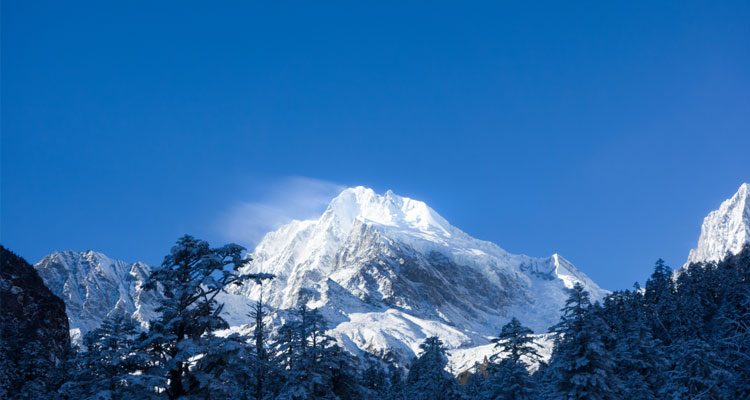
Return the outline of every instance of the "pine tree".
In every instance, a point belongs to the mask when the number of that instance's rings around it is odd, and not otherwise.
[[[482,368],[478,362],[475,362],[473,369],[463,386],[463,391],[466,397],[473,399],[486,399],[489,394],[488,388],[489,384],[487,375],[486,368]]]
[[[676,316],[677,302],[672,270],[665,263],[663,259],[658,259],[654,267],[654,271],[649,279],[646,283],[644,296],[646,311],[652,323],[652,330],[657,338],[667,345],[672,341],[672,330]]]
[[[295,310],[295,319],[286,323],[280,328],[277,340],[273,347],[276,357],[284,372],[284,380],[277,399],[300,399],[355,398],[360,396],[359,378],[354,375],[353,360],[336,344],[334,339],[325,333],[327,325],[319,310],[307,308],[303,302]]]
[[[498,338],[492,340],[499,352],[493,356],[489,369],[489,377],[486,392],[486,398],[494,400],[526,400],[533,399],[536,394],[534,382],[528,371],[528,366],[522,358],[531,362],[536,361],[540,358],[539,354],[533,342],[532,330],[523,326],[515,317],[503,327]],[[505,357],[497,361],[501,354],[505,354]]]
[[[72,368],[68,372],[68,382],[61,388],[60,392],[68,396],[78,398],[92,398],[123,399],[137,397],[146,398],[150,393],[141,393],[143,388],[139,383],[144,377],[136,375],[144,366],[139,358],[133,351],[137,333],[136,325],[130,316],[118,312],[106,318],[99,327],[86,334],[83,341],[85,349],[78,352],[71,364]]]
[[[485,398],[495,400],[530,400],[536,398],[536,392],[535,383],[532,379],[529,373],[526,365],[522,362],[515,362],[510,358],[500,360],[500,362],[492,366]]]
[[[538,347],[534,342],[532,330],[524,326],[513,316],[510,322],[502,327],[500,335],[492,341],[500,352],[508,354],[506,358],[510,358],[515,363],[519,363],[523,357],[530,362],[537,361],[540,357],[536,347]]]
[[[388,373],[389,393],[385,400],[401,400],[405,399],[405,387],[404,376],[402,368],[396,365],[392,362],[389,362],[388,369]]]
[[[732,380],[733,398],[750,398],[750,280],[742,276],[743,269],[745,274],[750,275],[750,246],[736,258],[744,254],[748,254],[748,259],[744,266],[736,265],[731,261],[722,266],[726,268],[728,292],[724,299],[724,303],[717,314],[718,331],[715,336],[728,368],[732,370],[734,375]]]
[[[275,393],[275,389],[272,383],[272,376],[278,372],[276,365],[272,362],[269,352],[269,348],[267,336],[267,328],[265,324],[266,312],[261,289],[261,295],[253,310],[249,315],[255,322],[251,339],[251,343],[253,343],[253,353],[250,362],[252,366],[254,379],[252,391],[256,399],[262,399]]]
[[[620,399],[619,384],[613,371],[614,367],[612,356],[605,347],[603,337],[608,333],[606,325],[592,308],[589,295],[578,282],[570,291],[570,295],[562,311],[561,321],[554,328],[558,335],[550,364],[554,377],[553,396],[558,399],[577,399],[586,400]]]
[[[623,391],[625,398],[636,398],[646,400],[657,398],[664,381],[663,371],[666,366],[661,343],[653,337],[651,326],[647,320],[643,296],[639,291],[637,283],[634,291],[614,292],[606,298],[604,307],[598,316],[607,322],[612,333],[606,337],[606,347],[612,354],[617,365],[616,373],[623,384]]]
[[[220,315],[223,307],[214,298],[229,285],[240,285],[249,280],[260,281],[273,278],[271,274],[252,274],[242,275],[239,270],[251,260],[242,258],[243,247],[233,244],[211,249],[207,242],[186,235],[178,240],[160,267],[154,269],[143,287],[147,290],[160,290],[163,294],[160,305],[157,309],[161,316],[150,324],[150,330],[140,345],[140,350],[149,352],[155,361],[145,373],[162,376],[162,383],[158,386],[172,399],[208,391],[214,379],[222,374],[222,366],[205,369],[198,368],[208,365],[205,361],[199,364],[195,362],[217,344],[211,332],[229,327]]]
[[[5,399],[10,399],[12,394],[16,393],[22,381],[23,377],[22,371],[18,368],[18,359],[21,354],[21,347],[19,331],[17,325],[5,320],[0,317],[0,398]]]
[[[660,398],[671,399],[698,399],[702,398],[719,400],[726,399],[733,399],[730,388],[732,377],[731,373],[724,368],[724,361],[710,344],[700,339],[677,340],[670,348],[673,366],[667,374],[668,378],[662,389]]]
[[[362,386],[369,390],[370,394],[370,397],[375,397],[383,399],[387,399],[390,392],[390,386],[387,373],[383,366],[383,361],[365,352],[365,363],[366,367],[362,373],[361,382]]]
[[[201,384],[191,389],[191,393],[185,397],[219,399],[253,399],[255,377],[254,358],[252,347],[248,345],[246,336],[234,333],[226,337],[219,337],[210,332],[202,338],[203,350],[201,356],[195,359],[192,364],[192,378]]]
[[[420,346],[422,351],[420,355],[412,364],[407,376],[405,393],[407,398],[411,400],[426,400],[430,399],[439,400],[460,398],[461,397],[457,382],[453,375],[445,370],[448,362],[445,348],[442,341],[436,336],[426,338]]]
[[[55,380],[51,379],[60,373],[55,360],[59,354],[51,354],[49,348],[44,345],[45,340],[33,324],[23,321],[2,319],[0,314],[0,399],[17,399],[52,398]],[[30,321],[36,316],[29,316]]]

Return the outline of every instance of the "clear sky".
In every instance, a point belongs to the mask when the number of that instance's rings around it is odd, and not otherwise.
[[[627,288],[648,276],[657,257],[679,267],[697,241],[703,217],[750,179],[750,7],[748,1],[648,1],[435,3],[377,2],[363,8],[347,2],[321,4],[282,2],[274,9],[238,2],[101,2],[6,0],[2,2],[2,106],[1,242],[33,263],[51,251],[93,249],[119,259],[157,264],[177,237],[187,232],[219,244],[230,240],[251,241],[286,218],[314,216],[339,186],[363,185],[423,200],[463,231],[517,253],[543,257],[558,251],[606,289]]]

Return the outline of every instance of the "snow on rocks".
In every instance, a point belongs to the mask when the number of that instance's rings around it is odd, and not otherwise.
[[[699,262],[717,262],[731,254],[737,254],[745,244],[750,243],[750,183],[744,183],[732,197],[724,201],[717,210],[713,211],[706,216],[701,227],[701,232],[697,247],[690,252],[685,266]]]

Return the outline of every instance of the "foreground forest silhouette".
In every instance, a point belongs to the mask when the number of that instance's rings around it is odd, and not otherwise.
[[[448,369],[448,357],[439,337],[429,337],[420,345],[421,353],[408,365],[397,365],[387,356],[358,358],[343,350],[326,332],[328,326],[319,312],[300,304],[282,326],[273,329],[263,324],[268,311],[261,300],[247,320],[254,326],[250,335],[217,336],[215,332],[228,328],[216,296],[229,285],[257,285],[275,277],[268,274],[239,274],[239,268],[251,261],[243,257],[244,248],[233,244],[213,249],[206,242],[187,236],[180,238],[160,267],[154,269],[144,288],[162,293],[158,319],[151,321],[148,331],[140,331],[128,315],[114,315],[84,337],[82,347],[51,356],[34,343],[45,340],[21,326],[1,321],[0,398],[127,399],[517,399],[750,399],[750,247],[716,264],[695,264],[674,274],[660,259],[645,287],[611,293],[602,303],[591,304],[588,293],[578,284],[571,290],[559,322],[549,329],[556,335],[552,357],[544,363],[540,358],[530,330],[513,318],[496,337],[496,355],[462,376],[461,383]]]

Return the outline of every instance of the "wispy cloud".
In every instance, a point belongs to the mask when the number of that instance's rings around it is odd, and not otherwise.
[[[346,187],[332,182],[317,179],[302,177],[287,177],[267,187],[256,202],[241,202],[233,205],[220,218],[218,223],[220,232],[229,240],[243,245],[251,249],[260,241],[265,234],[278,228],[294,219],[300,220],[318,218],[330,201]]]

